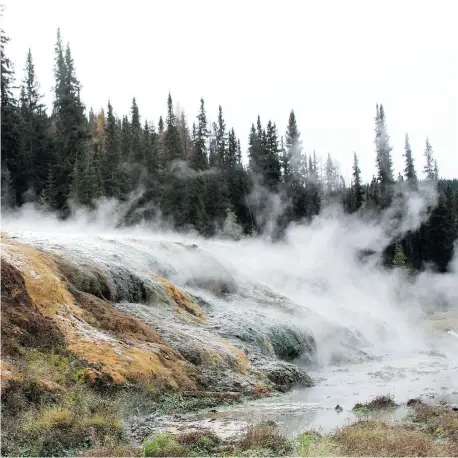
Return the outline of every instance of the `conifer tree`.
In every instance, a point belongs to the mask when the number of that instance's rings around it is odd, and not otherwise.
[[[142,129],[139,111],[136,101],[135,96],[132,101],[131,112],[130,135],[130,152],[129,157],[131,164],[138,165],[140,168],[144,161],[144,152],[142,146]],[[136,175],[136,181],[138,178]]]
[[[7,187],[5,193],[5,202],[11,205],[21,204],[22,194],[27,188],[26,178],[24,175],[24,158],[21,151],[20,132],[21,123],[17,103],[13,95],[14,83],[14,72],[12,64],[10,60],[5,53],[5,49],[9,39],[5,34],[4,30],[0,29],[1,68],[0,73],[1,95],[1,161],[2,177],[2,183]]]
[[[364,193],[361,178],[361,171],[359,167],[357,155],[355,151],[353,162],[353,185],[354,207],[354,211],[358,210],[363,206]]]
[[[412,189],[417,189],[417,177],[414,165],[414,161],[410,145],[408,134],[406,134],[405,139],[405,154],[404,152],[405,160],[405,166],[404,170],[405,178]]]
[[[165,150],[166,158],[169,163],[178,160],[184,160],[183,146],[182,146],[178,129],[177,122],[174,112],[173,107],[172,99],[169,92],[167,104],[167,109],[166,128],[164,138],[164,146]]]
[[[281,180],[280,150],[277,131],[275,123],[269,120],[267,125],[266,136],[265,154],[264,163],[264,177],[266,186],[272,191],[277,191]]]
[[[384,110],[383,105],[377,106],[376,109],[376,136],[375,140],[376,148],[377,177],[380,184],[380,198],[381,208],[385,208],[390,205],[393,195],[393,186],[394,182],[392,161],[391,154],[392,148],[390,145],[390,141],[387,130]]]
[[[406,258],[402,245],[398,243],[398,244],[395,245],[395,251],[393,261],[393,266],[396,267],[402,267],[400,268],[406,267]]]
[[[226,151],[227,146],[226,125],[223,116],[222,108],[220,104],[218,111],[218,115],[216,133],[216,165],[221,168],[225,163],[226,160],[227,150]]]
[[[200,99],[200,110],[197,117],[197,126],[196,126],[193,138],[193,148],[190,160],[190,164],[193,169],[198,171],[201,170],[205,170],[208,166],[208,160],[207,145],[209,133],[207,125],[207,119],[205,110],[205,106],[203,98]]]
[[[430,181],[434,181],[436,178],[435,170],[434,169],[435,165],[432,148],[428,138],[427,137],[425,144],[425,149],[424,153],[425,161],[424,172],[426,176],[426,179]]]
[[[69,45],[64,50],[59,29],[55,51],[55,95],[53,117],[56,132],[54,140],[56,155],[55,174],[57,207],[65,210],[67,198],[69,194],[70,179],[76,159],[83,156],[87,137],[87,123],[84,114],[84,107],[80,98],[80,84],[75,75],[74,64]]]

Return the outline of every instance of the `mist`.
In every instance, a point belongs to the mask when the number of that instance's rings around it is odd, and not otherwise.
[[[427,339],[421,324],[427,311],[438,307],[457,308],[458,259],[455,253],[450,274],[440,275],[427,270],[417,275],[409,275],[402,269],[386,269],[380,262],[381,253],[387,245],[400,238],[408,231],[414,231],[427,219],[428,211],[437,202],[437,192],[426,184],[416,193],[406,192],[389,208],[375,218],[363,218],[357,214],[345,214],[339,206],[328,206],[309,224],[290,225],[282,242],[271,243],[270,233],[282,210],[278,196],[270,196],[271,204],[264,215],[267,231],[262,237],[246,237],[239,241],[232,241],[219,236],[206,240],[195,232],[175,233],[165,221],[143,222],[131,227],[120,227],[119,223],[130,205],[112,200],[101,200],[92,211],[74,207],[71,217],[61,222],[54,214],[40,212],[31,205],[24,205],[20,210],[3,214],[2,230],[20,240],[61,244],[70,250],[87,242],[86,251],[97,250],[96,246],[100,241],[100,250],[104,250],[103,241],[114,240],[126,248],[124,261],[139,270],[147,264],[152,242],[177,242],[198,246],[202,254],[197,257],[188,251],[169,249],[160,254],[154,247],[155,256],[159,256],[163,263],[172,263],[179,275],[178,280],[184,286],[190,278],[234,281],[239,285],[259,285],[278,294],[297,307],[292,317],[296,326],[311,329],[316,337],[320,354],[324,356],[332,350],[326,346],[336,345],[329,335],[330,328],[322,323],[333,323],[357,330],[359,338],[379,352],[417,351],[425,348]],[[240,304],[232,303],[230,307],[251,307],[249,301]],[[361,253],[368,249],[374,254],[362,260]],[[285,314],[274,309],[268,309],[267,314]]]

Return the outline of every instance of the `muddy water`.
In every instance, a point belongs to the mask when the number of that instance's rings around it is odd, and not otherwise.
[[[173,415],[160,418],[143,419],[141,428],[145,434],[148,430],[173,432],[197,429],[209,429],[225,439],[244,431],[248,425],[262,421],[275,421],[283,432],[292,436],[309,429],[314,429],[323,432],[329,431],[367,414],[355,413],[351,410],[356,402],[367,402],[372,397],[383,394],[392,394],[400,408],[372,414],[385,420],[400,420],[407,412],[406,401],[410,398],[420,398],[427,402],[437,403],[444,401],[450,404],[458,404],[458,339],[448,335],[424,352],[395,355],[391,354],[381,355],[377,359],[361,364],[335,366],[309,372],[317,386],[293,391],[289,393],[246,403],[242,405],[228,407],[196,414]],[[343,409],[340,413],[335,410],[336,405],[340,405]]]

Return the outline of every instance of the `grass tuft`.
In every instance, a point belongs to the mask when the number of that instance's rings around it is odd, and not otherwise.
[[[181,445],[173,435],[169,434],[159,434],[154,437],[146,439],[142,445],[142,456],[147,457],[180,457],[187,456],[188,452],[186,448]]]
[[[358,403],[353,407],[353,411],[373,411],[377,410],[397,407],[397,406],[392,395],[380,395],[366,403]]]

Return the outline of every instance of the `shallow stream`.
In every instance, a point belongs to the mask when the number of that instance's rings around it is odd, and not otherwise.
[[[164,431],[172,432],[208,429],[223,438],[229,438],[245,430],[248,425],[264,421],[274,421],[285,434],[293,436],[310,429],[327,432],[362,417],[369,415],[391,421],[401,420],[407,412],[406,402],[412,398],[421,398],[424,402],[458,404],[458,340],[450,336],[445,336],[439,343],[447,349],[443,352],[433,348],[428,352],[396,355],[387,354],[366,363],[340,365],[309,372],[316,384],[314,387],[295,390],[289,393],[244,403],[240,405],[225,407],[199,413],[177,414],[155,418],[153,416],[139,419],[138,428],[142,433]],[[399,408],[385,410],[370,414],[353,412],[352,408],[358,402],[365,403],[376,395],[392,394]],[[339,404],[343,410],[339,413],[335,408]]]

